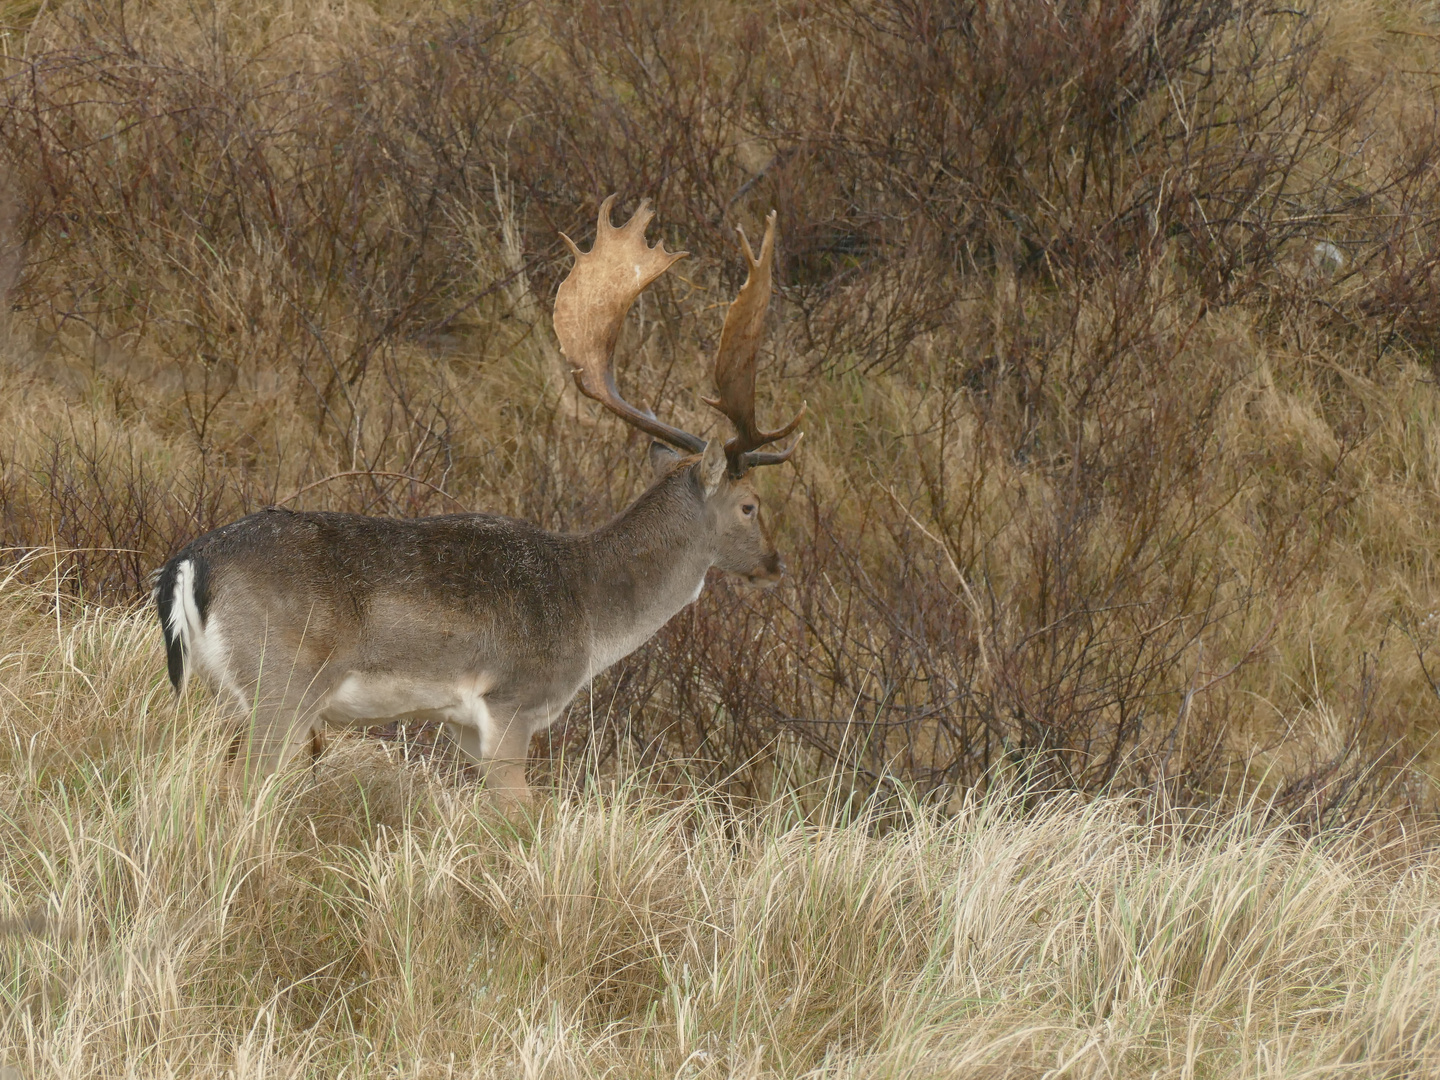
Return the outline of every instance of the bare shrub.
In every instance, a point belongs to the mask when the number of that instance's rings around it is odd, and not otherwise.
[[[1403,791],[1436,699],[1425,669],[1436,566],[1426,533],[1433,451],[1412,419],[1435,414],[1419,371],[1435,357],[1438,123],[1397,63],[1365,63],[1329,8],[1259,8],[1214,0],[1127,4],[832,2],[703,13],[657,0],[606,4],[495,3],[404,18],[302,5],[260,20],[221,4],[202,14],[76,3],[37,13],[0,79],[0,145],[18,242],[0,443],[0,525],[13,552],[61,548],[60,563],[23,565],[86,597],[120,601],[143,591],[146,572],[192,535],[270,502],[395,515],[491,508],[562,528],[593,527],[644,483],[643,448],[558,386],[542,313],[564,264],[558,231],[580,236],[604,193],[654,196],[668,240],[693,258],[640,305],[627,338],[636,401],[664,401],[682,423],[706,423],[694,391],[734,272],[732,226],[782,214],[776,410],[806,395],[815,415],[800,473],[767,481],[793,576],[780,593],[753,597],[720,581],[646,649],[601,679],[549,745],[591,763],[686,761],[747,795],[824,775],[869,791],[907,786],[937,800],[1004,774],[1035,792],[1149,784],[1186,803],[1259,783],[1321,820]],[[1434,51],[1420,32],[1384,36],[1386,50]]]

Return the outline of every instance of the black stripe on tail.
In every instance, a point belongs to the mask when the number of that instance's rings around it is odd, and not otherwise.
[[[183,560],[177,556],[166,563],[159,574],[155,588],[154,597],[166,649],[168,675],[173,688],[178,694],[184,674],[184,653],[179,634],[172,629],[171,614],[175,599],[175,585],[178,574],[178,567]]]
[[[172,625],[171,615],[175,602],[175,588],[181,564],[189,560],[192,564],[192,578],[195,602],[203,624],[208,608],[208,564],[196,555],[183,553],[168,561],[158,574],[153,595],[166,649],[168,677],[177,694],[183,683],[185,671],[185,646],[180,635]]]

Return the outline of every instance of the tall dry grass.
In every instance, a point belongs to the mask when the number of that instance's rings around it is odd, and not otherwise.
[[[566,260],[557,232],[586,237],[601,195],[654,196],[668,242],[695,254],[640,304],[623,344],[627,391],[687,427],[711,430],[698,384],[740,269],[730,228],[780,211],[781,265],[763,411],[812,406],[803,459],[761,481],[794,574],[781,591],[754,597],[720,582],[644,650],[605,676],[536,753],[595,762],[709,761],[708,780],[758,798],[820,776],[845,776],[857,799],[914,793],[940,806],[999,774],[1030,793],[1145,788],[1192,806],[1254,788],[1318,826],[1385,804],[1430,814],[1436,644],[1435,227],[1440,198],[1436,36],[1427,5],[1343,0],[1274,9],[1202,0],[1149,4],[900,2],[701,6],[651,0],[583,4],[75,3],[13,8],[0,87],[0,149],[8,179],[10,320],[0,379],[0,531],[26,569],[73,598],[128,605],[152,568],[191,536],[267,502],[400,515],[487,508],[570,529],[597,525],[644,484],[643,448],[633,435],[568,392],[545,314]]]
[[[1163,814],[1138,799],[1057,797],[1036,808],[1004,782],[939,814],[918,803],[861,805],[816,827],[793,797],[739,810],[717,791],[665,792],[637,772],[600,787],[559,791],[527,824],[497,816],[481,791],[362,739],[345,739],[314,769],[272,780],[257,800],[231,800],[222,791],[216,711],[192,699],[176,713],[154,659],[157,633],[145,611],[83,606],[9,577],[0,588],[0,997],[0,1064],[28,1077],[310,1076],[505,1077],[1386,1077],[1431,1075],[1440,1065],[1440,880],[1432,848],[1265,823],[1266,815]]]

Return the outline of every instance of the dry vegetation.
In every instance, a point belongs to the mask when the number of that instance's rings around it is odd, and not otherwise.
[[[29,567],[90,602],[130,604],[152,569],[189,537],[270,501],[402,515],[489,508],[569,529],[594,526],[645,482],[637,438],[569,392],[547,323],[549,297],[567,261],[556,232],[587,236],[601,194],[654,195],[668,240],[696,255],[641,306],[627,345],[630,394],[695,427],[712,423],[697,394],[739,266],[730,229],[777,207],[785,234],[768,385],[776,415],[805,396],[813,409],[803,462],[765,479],[794,579],[774,596],[746,596],[724,585],[596,687],[595,699],[550,742],[597,761],[703,759],[732,792],[756,794],[838,768],[863,793],[905,784],[939,802],[1011,765],[1037,790],[1150,786],[1192,805],[1246,783],[1321,822],[1377,800],[1427,810],[1437,636],[1435,388],[1440,131],[1433,85],[1440,55],[1428,5],[1347,3],[1269,10],[1211,0],[1121,4],[812,4],[700,7],[627,0],[610,5],[492,3],[453,9],[326,4],[12,6],[0,103],[0,150],[9,178],[11,337],[0,372],[0,527],[14,557],[59,550]]]
[[[1440,10],[1417,0],[1350,0],[1268,7],[1209,0],[683,2],[51,2],[0,5],[0,284],[11,299],[0,352],[0,540],[6,551],[0,696],[0,1056],[37,1075],[338,1074],[455,1075],[826,1075],[1417,1076],[1440,1066],[1438,885],[1421,835],[1434,818],[1440,701]],[[557,795],[525,829],[503,823],[437,756],[395,766],[398,744],[349,741],[245,810],[212,791],[224,739],[202,695],[169,703],[158,636],[137,607],[148,573],[191,536],[267,503],[407,515],[487,508],[574,530],[599,524],[646,482],[642,442],[570,391],[547,322],[566,232],[584,242],[605,193],[654,197],[667,243],[694,253],[640,303],[622,346],[626,395],[703,432],[702,374],[739,271],[732,231],[778,209],[782,235],[763,415],[811,405],[798,465],[761,478],[792,577],[763,596],[722,582],[592,690],[534,751]]]
[[[1214,0],[1103,3],[725,5],[488,3],[458,8],[304,2],[268,6],[68,3],[12,11],[0,101],[0,150],[9,178],[11,336],[0,378],[0,526],[15,558],[59,549],[30,567],[86,601],[130,604],[150,571],[189,537],[270,501],[401,515],[488,508],[567,528],[593,527],[645,482],[639,440],[569,392],[547,323],[549,297],[567,261],[556,232],[587,237],[600,195],[654,196],[668,240],[696,254],[642,305],[627,344],[629,393],[696,428],[712,423],[697,394],[739,266],[730,229],[777,208],[785,235],[767,376],[775,415],[807,397],[813,410],[803,462],[765,479],[794,579],[774,596],[748,596],[723,585],[602,683],[552,743],[596,761],[702,759],[732,792],[755,795],[839,769],[863,794],[904,784],[941,803],[1004,766],[1038,790],[1149,786],[1186,805],[1262,783],[1279,806],[1328,822],[1378,800],[1429,812],[1429,741],[1436,728],[1438,406],[1430,371],[1439,339],[1437,29],[1430,6],[1349,2],[1266,9]]]
[[[639,779],[547,801],[535,822],[517,826],[496,815],[479,789],[437,771],[388,760],[384,743],[346,739],[311,772],[291,773],[248,804],[221,795],[210,709],[174,709],[156,667],[149,615],[68,606],[58,621],[39,592],[10,583],[0,589],[0,624],[7,642],[0,689],[0,1059],[29,1077],[294,1077],[701,1078],[1418,1077],[1440,1070],[1440,871],[1433,852],[1267,826],[1242,815],[1144,817],[1138,801],[1060,797],[1034,808],[1002,785],[940,817],[913,803],[824,828],[807,823],[793,799],[739,813],[717,794],[674,798]]]

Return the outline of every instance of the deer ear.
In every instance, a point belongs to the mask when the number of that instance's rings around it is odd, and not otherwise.
[[[701,460],[697,467],[698,473],[706,498],[712,497],[719,488],[728,468],[728,463],[722,442],[719,438],[708,441]]]
[[[657,441],[651,441],[648,454],[652,471],[656,479],[666,475],[680,457],[677,451],[666,445]]]

